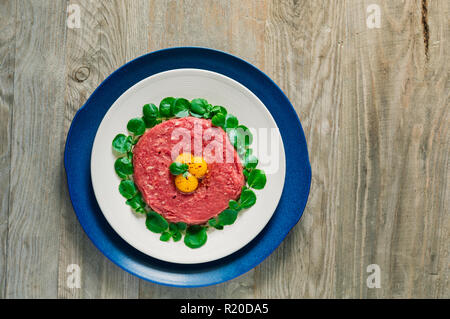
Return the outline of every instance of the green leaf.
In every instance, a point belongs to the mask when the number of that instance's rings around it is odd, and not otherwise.
[[[140,118],[133,118],[128,122],[127,127],[128,131],[132,133],[136,136],[140,136],[141,135],[145,132],[146,126],[144,121]]]
[[[242,130],[237,128],[227,128],[226,131],[232,145],[242,154],[244,151],[244,137],[242,134]]]
[[[225,128],[236,128],[238,125],[238,120],[235,116],[231,114],[227,114],[225,118]]]
[[[240,206],[238,202],[234,200],[230,200],[229,203],[229,208],[233,210],[238,211],[241,209]]]
[[[208,220],[208,224],[213,227],[215,227],[217,224],[217,220],[214,216],[214,218],[210,218],[212,219]]]
[[[253,169],[250,173],[247,181],[250,188],[259,189],[265,188],[264,187],[266,183],[266,176],[263,170],[257,169]]]
[[[161,236],[160,235],[160,240],[163,241],[167,242],[168,241],[169,241],[172,236],[169,232],[163,232]]]
[[[215,115],[219,113],[222,113],[223,115],[227,115],[227,109],[222,106],[214,106],[215,107],[212,107],[211,112],[214,116]]]
[[[189,167],[187,164],[178,162],[174,162],[170,164],[169,169],[171,173],[172,174],[176,176],[177,175],[183,174],[187,172]]]
[[[243,175],[246,176],[244,177],[248,179],[250,172],[249,170],[245,169],[244,168]]]
[[[168,222],[160,215],[153,211],[151,211],[147,213],[146,223],[146,227],[151,231],[157,233],[161,233],[165,231],[169,226]]]
[[[243,141],[245,146],[249,146],[253,141],[253,136],[251,132],[247,127],[243,125],[239,125],[237,128],[242,130],[242,135],[244,138],[244,140]]]
[[[206,112],[203,114],[203,118],[208,119],[212,117],[212,113],[210,112]]]
[[[173,114],[177,117],[184,117],[189,116],[190,103],[187,99],[181,98],[177,98],[179,99],[176,99],[174,104],[172,104],[172,114]]]
[[[132,139],[129,135],[128,137],[123,134],[118,134],[113,140],[112,145],[113,149],[118,153],[120,154],[124,154],[131,150],[132,142],[131,144]]]
[[[133,198],[136,194],[137,193],[137,189],[133,181],[129,180],[122,180],[119,185],[119,191],[123,197],[129,199]]]
[[[160,102],[159,109],[160,115],[164,117],[169,117],[173,116],[172,111],[172,105],[174,104],[175,100],[175,98],[171,97],[166,97]]]
[[[145,124],[146,128],[151,128],[158,124],[160,124],[162,122],[161,119],[157,118],[143,117],[143,120]]]
[[[248,208],[254,205],[256,201],[256,196],[254,192],[252,190],[248,189],[244,189],[241,194],[240,199],[240,206],[243,208]]]
[[[255,156],[250,153],[252,152],[246,152],[245,156],[244,154],[243,166],[248,169],[252,169],[256,167],[258,163],[258,158]]]
[[[172,237],[175,242],[179,241],[182,237],[182,234],[178,231],[176,232],[173,234],[172,233]]]
[[[176,224],[179,231],[183,231],[186,230],[187,226],[187,224],[183,222],[180,222],[176,223]]]
[[[221,113],[217,113],[219,114],[214,115],[211,120],[213,125],[218,127],[222,127],[223,128],[225,124],[225,115]]]
[[[197,118],[203,118],[203,115],[195,114],[197,113],[190,112],[190,115]]]
[[[178,231],[177,225],[173,223],[170,223],[169,226],[169,230],[172,234]]]
[[[193,225],[189,227],[188,226],[184,240],[184,243],[189,247],[194,249],[202,246],[206,243],[207,239],[206,227],[205,227],[198,225]]]
[[[145,207],[145,203],[142,198],[142,196],[139,192],[132,198],[127,200],[126,203],[128,205],[134,210],[138,212],[143,213],[145,212],[144,207]]]
[[[149,104],[145,104],[143,107],[143,112],[144,118],[155,118],[159,117],[159,110],[157,106],[155,104],[151,103]]]
[[[130,175],[133,174],[133,167],[131,158],[127,157],[120,157],[115,161],[114,166],[115,170],[117,174],[120,178],[125,178]]]
[[[223,226],[228,225],[230,225],[234,223],[237,217],[238,213],[238,212],[232,209],[226,209],[218,215],[218,224]]]
[[[219,230],[222,230],[223,229],[223,225],[220,225],[217,220],[216,218],[210,218],[212,219],[208,220],[208,224],[213,227]]]
[[[205,99],[200,98],[194,99],[193,99],[190,104],[191,104],[190,110],[191,108],[191,114],[203,115],[207,110],[208,106],[208,102]]]

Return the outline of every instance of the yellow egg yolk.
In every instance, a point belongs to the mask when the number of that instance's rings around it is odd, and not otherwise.
[[[192,154],[188,153],[183,153],[178,156],[177,157],[175,161],[181,163],[188,164],[189,168],[188,169],[189,173],[196,177],[197,178],[201,179],[202,178],[206,175],[207,171],[207,164],[205,160],[201,157],[199,156],[193,156]]]
[[[194,176],[190,174],[187,174],[187,176],[182,176],[185,174],[180,174],[175,177],[175,185],[177,189],[184,193],[190,193],[196,190],[198,186],[198,179]]]
[[[188,164],[192,162],[193,158],[193,156],[189,153],[183,153],[179,155],[178,155],[175,161],[178,162]]]
[[[191,174],[197,178],[203,178],[207,172],[207,164],[203,158],[194,156],[191,163],[188,164],[189,166],[188,170],[190,174]]]

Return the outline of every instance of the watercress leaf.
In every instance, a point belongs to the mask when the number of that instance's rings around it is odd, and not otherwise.
[[[189,247],[194,249],[202,246],[206,243],[207,239],[206,227],[205,227],[198,225],[192,225],[187,228],[186,234],[184,238],[184,243]]]
[[[213,125],[219,127],[224,127],[225,123],[225,115],[221,113],[217,113],[219,114],[214,115],[211,120]]]
[[[173,161],[169,167],[171,174],[175,175],[179,175],[184,173],[188,171],[189,166],[187,164],[178,162],[175,161],[174,163]]]
[[[213,218],[208,221],[208,223],[209,225],[219,230],[222,230],[223,229],[223,225],[220,225],[217,220],[216,218]]]
[[[153,211],[151,211],[147,213],[146,223],[146,227],[151,231],[157,233],[161,233],[165,231],[166,231],[169,226],[168,222],[160,215]]]
[[[139,207],[134,210],[139,213],[144,214],[146,213],[145,209],[143,207]]]
[[[127,157],[121,157],[116,160],[114,166],[115,170],[117,174],[120,178],[125,178],[129,175],[133,174],[133,167],[131,158]]]
[[[136,143],[139,141],[139,137],[134,137],[134,138],[130,136],[129,137],[132,145],[138,144]]]
[[[215,115],[219,113],[222,113],[223,115],[227,115],[227,109],[222,106],[214,106],[211,108],[211,112]]]
[[[190,103],[187,99],[181,98],[179,98],[175,100],[174,104],[172,104],[172,114],[173,114],[177,117],[185,117],[189,115]]]
[[[140,136],[141,135],[145,132],[146,126],[144,122],[141,118],[133,118],[128,122],[127,127],[128,131],[132,133],[136,136]]]
[[[238,125],[238,120],[235,116],[231,114],[227,114],[225,117],[225,128],[236,128]]]
[[[178,231],[177,225],[173,223],[170,223],[169,226],[169,230],[172,234]]]
[[[200,98],[196,98],[198,99],[193,99],[191,102],[191,108],[190,108],[192,112],[193,113],[201,115],[203,115],[206,111],[207,113],[208,103],[205,99]]]
[[[244,189],[241,194],[240,199],[240,206],[243,208],[248,208],[254,205],[256,201],[256,196],[254,192],[252,190],[248,189]]]
[[[119,191],[123,197],[129,199],[133,198],[136,194],[137,193],[137,189],[133,181],[129,180],[122,180],[119,185]]]
[[[212,113],[210,112],[206,112],[203,114],[203,118],[209,119],[210,117],[211,119]]]
[[[169,232],[163,232],[160,237],[160,240],[163,241],[169,241],[172,236]]]
[[[233,210],[238,211],[240,210],[240,206],[238,202],[234,200],[230,200],[229,203],[229,208]]]
[[[252,169],[256,167],[258,163],[258,158],[255,156],[251,154],[246,153],[244,157],[244,159],[243,163],[244,167],[248,169]]]
[[[263,189],[266,183],[266,176],[263,170],[257,169],[253,169],[250,173],[248,179],[248,186],[251,188],[258,189]]]
[[[132,198],[127,200],[126,203],[128,205],[134,210],[138,212],[145,212],[144,207],[145,207],[145,203],[142,198],[142,196],[139,192]]]
[[[187,226],[187,224],[183,222],[179,222],[176,224],[179,231],[183,231],[186,230]]]
[[[161,119],[152,117],[145,117],[144,115],[143,120],[146,126],[146,128],[151,128],[158,124],[162,122]]]
[[[174,233],[173,232],[172,237],[175,242],[179,241],[182,237],[182,234],[178,231]]]
[[[238,212],[232,209],[226,209],[218,215],[218,224],[223,226],[228,225],[230,225],[234,223],[237,217],[238,213]]]
[[[199,114],[194,113],[191,111],[190,110],[190,115],[197,118],[201,118],[204,116]]]
[[[160,115],[164,117],[169,117],[173,116],[172,111],[172,105],[174,104],[175,100],[175,98],[171,97],[166,97],[160,102],[159,109]]]
[[[113,139],[112,146],[115,151],[120,154],[124,154],[131,150],[131,137],[128,137],[123,134],[119,134]]]
[[[251,172],[245,169],[243,172],[243,175],[246,176],[244,177],[248,179],[250,173]]]
[[[143,112],[144,118],[155,118],[159,117],[159,110],[157,106],[155,104],[151,103],[149,104],[145,104],[143,107]]]
[[[208,220],[208,224],[213,227],[215,227],[217,224],[217,220],[214,216],[214,218],[212,218]]]
[[[243,141],[245,146],[249,146],[253,141],[253,136],[251,132],[247,127],[243,125],[239,125],[237,128],[242,130],[242,134],[244,137],[244,141]]]
[[[237,149],[238,153],[243,154],[245,151],[244,144],[243,146],[244,137],[242,134],[242,130],[238,128],[227,128],[226,131],[232,145]]]

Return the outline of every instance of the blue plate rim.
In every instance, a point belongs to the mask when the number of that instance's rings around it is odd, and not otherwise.
[[[278,85],[265,73],[250,63],[230,53],[205,47],[195,46],[186,46],[182,47],[170,47],[150,52],[129,61],[117,69],[104,79],[92,93],[83,105],[78,109],[73,118],[67,134],[64,153],[64,164],[71,203],[78,219],[85,233],[97,249],[111,261],[122,269],[142,279],[155,283],[168,286],[181,287],[199,287],[212,285],[224,282],[240,276],[254,268],[264,260],[279,246],[290,231],[299,221],[303,215],[304,210],[309,197],[311,182],[311,168],[305,135],[297,113],[288,98]],[[76,121],[91,102],[93,98],[114,76],[132,65],[153,55],[169,52],[177,51],[178,50],[198,50],[207,52],[211,54],[219,54],[244,64],[260,75],[267,81],[280,93],[293,114],[301,133],[298,137],[304,145],[303,152],[303,157],[306,161],[302,164],[306,172],[302,184],[306,186],[302,195],[303,199],[302,205],[298,207],[299,211],[298,216],[294,222],[284,229],[283,233],[279,234],[280,241],[268,249],[256,260],[247,265],[244,271],[240,270],[233,272],[229,272],[224,276],[216,279],[203,281],[197,283],[191,282],[187,284],[180,282],[158,280],[143,275],[135,269],[130,269],[130,265],[126,266],[115,258],[98,243],[94,235],[87,229],[75,207],[76,205],[73,198],[73,191],[70,180],[68,168],[71,158],[71,151],[69,146],[70,138],[73,133]],[[206,68],[198,68],[208,70],[228,76],[245,86],[257,96],[260,98],[258,94],[248,87],[237,78]],[[258,239],[264,231],[264,229],[251,243]],[[287,143],[282,135],[283,144]],[[219,262],[230,257],[225,257],[219,260]],[[182,67],[176,67],[167,70],[177,69]],[[278,126],[281,124],[274,118]],[[171,263],[161,262],[165,264],[171,265]],[[96,132],[100,123],[97,123]],[[147,75],[149,76],[158,73],[158,72]],[[217,261],[205,263],[211,264]],[[196,67],[188,66],[191,69]]]

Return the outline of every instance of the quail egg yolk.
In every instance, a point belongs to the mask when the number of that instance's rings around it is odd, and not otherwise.
[[[207,172],[207,164],[205,160],[201,157],[199,156],[194,156],[188,153],[182,153],[177,157],[175,161],[182,163],[188,164],[189,168],[188,169],[189,173],[199,179],[203,178]]]
[[[207,172],[207,164],[203,158],[194,156],[191,163],[188,164],[189,166],[188,170],[190,174],[191,174],[197,178],[203,178]]]
[[[198,179],[194,176],[190,174],[186,174],[186,176],[183,175],[185,174],[180,174],[175,177],[175,185],[178,190],[184,193],[190,193],[196,190],[198,186]]]
[[[192,162],[193,158],[193,156],[189,153],[183,153],[179,155],[178,155],[175,161],[178,162],[188,164]]]

